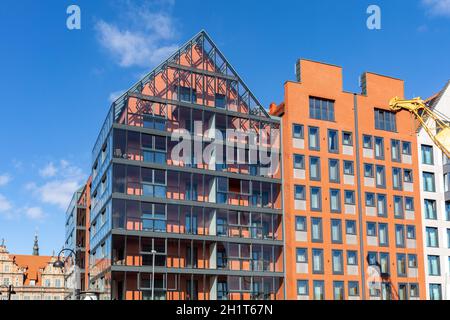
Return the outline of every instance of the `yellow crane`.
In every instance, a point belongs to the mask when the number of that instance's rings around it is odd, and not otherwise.
[[[438,147],[445,153],[448,158],[450,158],[450,120],[444,115],[431,109],[424,100],[419,97],[408,100],[403,100],[397,97],[390,100],[389,104],[391,111],[407,110],[413,114],[436,145]],[[432,126],[434,122],[435,127]]]

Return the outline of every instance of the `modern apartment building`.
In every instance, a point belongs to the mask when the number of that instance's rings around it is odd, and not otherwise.
[[[443,152],[437,147],[424,129],[419,126],[418,135],[418,146],[420,177],[420,188],[421,192],[420,197],[423,215],[422,220],[424,239],[424,251],[427,299],[435,300],[450,299],[450,292],[449,288],[450,278],[450,162]],[[450,82],[448,82],[444,89],[427,101],[430,107],[435,112],[442,114],[448,118],[450,114]],[[436,127],[431,120],[427,123],[432,128]]]
[[[66,282],[67,288],[78,290],[77,295],[88,290],[89,286],[89,240],[90,218],[90,194],[91,178],[89,178],[85,185],[75,192],[66,211],[65,239],[65,244],[64,248],[69,249],[67,252],[63,252],[66,257]],[[69,292],[70,297],[75,294],[74,290]],[[71,297],[75,299],[80,297]],[[72,254],[69,250],[73,250]],[[73,255],[75,252],[75,258]]]
[[[203,30],[114,102],[103,125],[93,151],[90,226],[90,288],[100,291],[100,299],[284,299],[283,227],[281,169],[267,162],[259,151],[255,160],[253,150],[268,146],[271,150],[265,155],[279,160],[280,120],[267,113],[208,35]],[[245,134],[229,135],[227,130],[237,130]],[[209,157],[198,158],[203,149]],[[181,140],[187,149],[179,151]],[[220,160],[225,153],[228,160],[224,163]],[[243,161],[229,161],[234,158]],[[269,135],[270,141],[263,139]]]
[[[282,118],[284,212],[286,271],[286,299],[422,299],[426,297],[422,237],[422,224],[419,181],[418,150],[414,118],[408,111],[390,112],[388,104],[392,97],[404,95],[404,84],[402,80],[365,72],[360,80],[362,92],[357,94],[343,91],[342,67],[306,60],[299,60],[297,64],[297,82],[287,81],[284,86],[284,102],[278,106],[271,104],[270,113]],[[380,287],[372,283],[378,274],[381,279]]]

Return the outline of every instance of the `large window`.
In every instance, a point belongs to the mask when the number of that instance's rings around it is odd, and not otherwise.
[[[310,204],[311,210],[316,211],[321,211],[322,206],[321,205],[321,188],[319,187],[311,187],[310,190]]]
[[[297,231],[301,231],[306,232],[307,230],[307,224],[306,217],[302,216],[296,216],[295,221],[296,221],[295,230]]]
[[[313,273],[317,274],[321,274],[324,272],[323,263],[323,250],[321,249],[312,249],[313,263],[312,262],[313,268]]]
[[[428,255],[428,272],[430,276],[440,276],[440,257],[436,255]]]
[[[341,250],[332,250],[332,260],[333,274],[343,274],[343,251]]]
[[[316,180],[316,181],[321,179],[321,169],[320,158],[318,157],[310,157],[309,161],[310,167],[310,179],[312,180]]]
[[[426,199],[424,199],[425,218],[428,219],[432,220],[436,220],[437,218],[436,200]]]
[[[438,228],[432,227],[426,227],[426,237],[427,247],[439,247],[438,234]]]
[[[308,285],[308,281],[306,280],[297,280],[297,294],[303,296],[307,296],[309,294]]]
[[[432,165],[434,164],[433,153],[433,147],[428,145],[421,145],[422,162],[423,164]]]
[[[333,243],[342,243],[342,225],[341,220],[336,219],[332,219],[331,222],[331,239]]]
[[[339,151],[339,142],[338,131],[329,129],[328,132],[328,151],[331,153],[338,153]]]
[[[402,188],[402,170],[399,168],[394,168],[396,167],[392,168],[392,176],[393,188],[397,190],[401,190]]]
[[[386,217],[387,215],[387,204],[386,195],[384,194],[377,194],[377,210],[378,216],[382,217]]]
[[[381,137],[375,137],[375,158],[378,159],[384,159],[384,139]]]
[[[305,162],[304,157],[303,155],[295,154],[294,155],[294,169],[305,169]]]
[[[340,194],[340,190],[336,189],[330,189],[330,208],[331,212],[338,213],[342,212],[341,211],[341,205]]]
[[[377,165],[376,168],[376,186],[379,188],[385,188],[386,184],[385,173],[385,167],[381,165]]]
[[[391,142],[391,153],[392,161],[396,162],[400,162],[401,161],[400,152],[400,141],[398,140],[392,139]]]
[[[395,113],[385,110],[375,108],[374,110],[375,114],[375,128],[379,130],[382,130],[394,132],[397,130],[396,123],[396,118]]]
[[[334,101],[331,100],[314,97],[310,97],[309,100],[309,104],[310,102],[309,108],[310,118],[314,119],[330,121],[334,121],[335,120],[334,109]]]
[[[380,246],[387,246],[389,245],[388,236],[388,224],[384,223],[379,223],[378,225],[379,243]]]
[[[435,178],[434,173],[428,172],[423,172],[423,190],[427,192],[435,192]]]
[[[333,284],[333,290],[334,300],[344,300],[345,296],[344,295],[344,282],[342,281],[334,281]]]
[[[304,139],[304,126],[302,125],[297,124],[293,124],[293,138],[302,139]]]
[[[404,216],[403,197],[399,196],[395,196],[393,197],[394,201],[394,217],[399,219],[403,219]]]
[[[322,219],[320,218],[311,218],[311,234],[312,242],[322,242],[323,237],[322,228]]]
[[[405,246],[405,229],[404,225],[395,225],[395,230],[396,246],[400,248],[406,247]]]
[[[309,149],[312,150],[316,150],[316,151],[320,150],[320,145],[319,128],[315,127],[309,127],[308,137]]]
[[[295,185],[294,188],[294,194],[295,200],[304,200],[306,199],[305,186],[301,185]]]
[[[314,280],[313,282],[314,300],[324,300],[325,298],[324,285],[324,281],[320,280]]]
[[[429,283],[430,300],[442,300],[442,291],[441,284],[432,284],[434,283],[430,284]]]
[[[330,159],[329,162],[329,178],[330,182],[337,183],[339,183],[340,179],[339,171],[339,160],[334,159]]]
[[[398,276],[402,276],[402,277],[406,276],[406,255],[404,254],[397,254],[397,270]]]

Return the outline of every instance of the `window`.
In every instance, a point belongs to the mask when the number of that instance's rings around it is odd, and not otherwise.
[[[321,172],[320,158],[318,157],[310,157],[310,179],[312,180],[316,180],[316,181],[320,180]]]
[[[439,247],[438,234],[438,228],[432,227],[426,227],[426,237],[427,247]]]
[[[367,236],[370,236],[375,237],[377,234],[376,227],[376,223],[374,222],[367,222]]]
[[[398,286],[398,299],[401,300],[407,300],[407,284],[403,283],[399,283]]]
[[[354,170],[353,161],[345,161],[343,162],[344,164],[344,174],[347,175],[354,175]]]
[[[297,280],[297,294],[303,296],[307,296],[309,293],[308,285],[308,281],[306,280]]]
[[[351,190],[345,190],[344,195],[345,193],[345,204],[350,205],[355,205],[355,192]]]
[[[434,173],[428,172],[423,172],[423,185],[424,191],[429,192],[435,192],[435,180]]]
[[[331,221],[331,239],[333,243],[342,243],[342,229],[341,220],[333,219]]]
[[[396,132],[396,118],[395,113],[385,110],[375,108],[374,110],[375,118],[375,128],[379,130],[389,131],[394,132]]]
[[[372,193],[366,192],[365,195],[365,203],[367,207],[375,207],[375,197],[374,193]]]
[[[403,176],[404,182],[408,183],[412,183],[413,181],[413,175],[412,170],[408,169],[404,169],[403,172]]]
[[[336,189],[330,189],[330,208],[331,212],[338,213],[342,212],[341,211],[341,205],[340,194],[340,190]]]
[[[425,218],[428,219],[433,220],[437,220],[437,213],[436,204],[436,200],[426,199],[424,199]]]
[[[389,253],[386,253],[380,252],[380,271],[382,275],[388,275],[390,274]]]
[[[394,168],[396,167],[392,168],[392,174],[393,188],[397,190],[401,190],[402,188],[402,170],[399,168]]]
[[[373,144],[372,146],[373,141],[372,140],[372,136],[367,135],[363,135],[363,148],[368,149],[373,149]]]
[[[384,159],[384,139],[380,137],[376,137],[374,138],[375,142],[375,158],[378,159]]]
[[[331,153],[338,153],[339,151],[339,144],[338,131],[329,129],[328,132],[328,151]]]
[[[326,99],[314,97],[310,97],[309,100],[309,112],[310,118],[315,119],[329,121],[333,121],[335,120],[334,113],[334,101]]]
[[[353,140],[352,133],[350,132],[343,132],[342,135],[343,145],[352,146],[353,144]]]
[[[447,248],[450,248],[450,229],[447,229]],[[449,263],[449,267],[450,269],[450,265]]]
[[[297,124],[293,124],[293,138],[302,139],[304,139],[304,126],[302,125]]]
[[[413,254],[409,254],[408,257],[408,267],[411,268],[416,268],[418,267],[417,256],[418,255]]]
[[[394,217],[399,219],[403,219],[404,215],[403,204],[403,197],[399,196],[394,196]]]
[[[400,141],[398,140],[392,139],[391,142],[391,153],[392,161],[396,162],[400,162],[401,161],[400,154]]]
[[[386,195],[382,194],[377,194],[377,212],[378,216],[382,217],[386,217],[387,215],[387,206]]]
[[[405,247],[405,229],[403,225],[395,225],[395,230],[396,246],[401,248]]]
[[[376,168],[376,186],[380,188],[385,188],[386,184],[385,173],[385,167],[381,165],[377,165]]]
[[[343,274],[343,254],[342,250],[332,250],[332,260],[333,274]]]
[[[405,197],[405,207],[406,211],[414,211],[414,199],[410,197]]]
[[[294,189],[295,193],[295,200],[306,200],[305,187],[306,186],[300,185],[295,185]]]
[[[440,257],[435,255],[429,255],[428,258],[428,272],[430,276],[440,276]]]
[[[308,262],[307,257],[307,249],[303,248],[297,248],[296,251],[296,259],[297,263],[306,263]]]
[[[324,300],[324,281],[320,280],[315,280],[313,281],[314,293],[314,300]]]
[[[228,287],[227,282],[223,282],[221,281],[217,283],[217,299],[220,300],[227,300],[228,298]]]
[[[406,276],[406,255],[404,254],[397,254],[397,270],[398,276],[402,276],[402,277]]]
[[[446,219],[448,221],[450,221],[450,201],[446,201],[445,203]]]
[[[297,231],[301,231],[306,232],[307,230],[307,226],[306,217],[302,216],[296,216],[296,225],[295,230]]]
[[[411,143],[406,141],[402,141],[402,154],[407,155],[411,155]]]
[[[319,130],[319,128],[315,127],[314,127],[309,127],[309,149],[312,150],[316,150],[316,151],[320,150]]]
[[[313,273],[316,274],[322,274],[323,272],[323,250],[321,249],[312,249],[313,261]]]
[[[55,279],[55,287],[59,287],[57,288],[61,287],[61,280],[59,279]]]
[[[428,145],[421,145],[422,163],[422,164],[433,165],[434,163],[433,151],[433,147]]]
[[[321,188],[319,187],[311,187],[310,190],[311,195],[310,200],[311,203],[310,204],[311,210],[316,211],[321,211]]]
[[[441,284],[429,284],[430,300],[442,300],[442,293]]]
[[[346,234],[349,235],[356,235],[356,221],[352,220],[347,220],[346,223]]]
[[[443,176],[444,184],[444,192],[448,192],[450,189],[449,190],[450,182],[450,174],[445,173]]]
[[[340,180],[339,160],[333,159],[329,159],[329,181],[335,183],[339,183]]]
[[[379,244],[381,246],[387,246],[389,245],[388,236],[388,225],[384,223],[379,223],[378,226]]]
[[[416,239],[416,233],[415,226],[411,225],[408,225],[406,229],[407,229],[407,234],[406,232],[407,239],[414,239],[412,240]]]
[[[179,100],[185,102],[196,102],[196,90],[192,88],[188,87],[184,87],[180,86],[179,88],[178,86],[179,94]]]
[[[357,251],[347,251],[347,263],[348,265],[352,265],[354,266],[358,265],[357,256]]]
[[[305,169],[305,164],[304,157],[303,155],[295,154],[294,155],[294,168],[297,169]]]
[[[368,163],[364,164],[364,177],[371,178],[375,177],[374,176],[373,171],[373,165],[371,164],[366,164]]]
[[[312,242],[322,242],[322,219],[320,218],[311,218],[311,232]]]
[[[219,108],[225,109],[226,107],[226,96],[222,94],[216,93],[215,96],[215,106]],[[193,101],[196,102],[196,99]]]
[[[371,265],[377,265],[377,253],[373,252],[368,252],[367,256],[368,264]]]
[[[334,281],[333,284],[334,300],[344,300],[344,282],[342,281]]]
[[[418,298],[419,296],[419,285],[415,283],[413,284],[409,284],[409,294],[411,298]]]
[[[348,284],[348,295],[351,296],[359,296],[359,283],[355,281],[349,281]]]

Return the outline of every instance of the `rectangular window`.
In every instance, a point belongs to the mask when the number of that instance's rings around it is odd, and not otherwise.
[[[377,253],[375,252],[368,252],[367,256],[367,260],[369,265],[377,265],[378,261],[377,260]]]
[[[436,204],[436,200],[426,199],[424,199],[425,218],[431,220],[437,220],[437,213]]]
[[[375,128],[379,130],[390,131],[395,133],[397,129],[396,124],[396,116],[394,112],[389,111],[375,108],[374,110],[375,118]]]
[[[319,128],[315,127],[309,127],[309,149],[317,151],[320,150],[320,143],[319,132]]]
[[[334,111],[334,102],[335,101],[326,99],[314,97],[310,97],[309,100],[310,105],[309,106],[309,112],[310,118],[315,119],[329,121],[333,121],[335,120]]]
[[[427,247],[439,248],[438,232],[438,228],[432,227],[426,227],[426,239]]]
[[[386,186],[385,171],[385,167],[381,165],[377,165],[376,168],[376,186],[379,188],[385,188]]]
[[[313,273],[316,274],[323,274],[323,250],[321,249],[312,249],[313,261]]]
[[[447,248],[450,248],[450,229],[447,229]],[[450,265],[449,263],[449,267],[450,269]]]
[[[343,300],[345,299],[344,288],[344,282],[342,281],[333,281],[333,290],[334,300]]]
[[[343,274],[343,254],[342,250],[332,250],[332,262],[333,274]]]
[[[393,188],[397,190],[402,190],[402,170],[399,168],[392,167],[392,176]]]
[[[377,194],[377,212],[378,216],[382,217],[386,217],[387,215],[387,206],[386,195],[382,194]]]
[[[343,145],[352,146],[353,144],[353,139],[352,134],[351,132],[347,132],[343,131],[342,134]]]
[[[391,155],[392,161],[396,162],[400,162],[401,161],[400,152],[400,141],[398,140],[392,139],[391,142]]]
[[[344,160],[344,174],[347,175],[354,175],[354,168],[353,161],[348,161]]]
[[[299,124],[293,124],[293,138],[302,139],[304,139],[304,126]]]
[[[408,211],[414,211],[414,198],[409,197],[405,197],[405,210]]]
[[[387,246],[389,245],[388,236],[388,224],[384,223],[378,223],[378,227],[379,243],[380,246]]]
[[[309,161],[310,167],[310,179],[315,181],[319,181],[321,178],[321,171],[320,158],[318,157],[310,157]]]
[[[436,255],[428,255],[428,271],[430,276],[440,276],[440,257]]]
[[[373,149],[373,140],[372,136],[367,135],[363,135],[363,148],[368,149]]]
[[[339,183],[340,179],[339,160],[333,159],[329,159],[329,181],[333,183]]]
[[[399,219],[403,219],[404,218],[403,201],[403,197],[399,196],[394,196],[394,217]]]
[[[371,178],[375,177],[374,176],[373,169],[373,164],[369,164],[365,163],[364,166],[364,177]]]
[[[406,141],[402,141],[402,154],[407,155],[411,155],[411,143]]]
[[[397,272],[398,276],[403,277],[407,276],[406,275],[406,255],[404,254],[397,254]]]
[[[294,160],[294,168],[297,169],[305,169],[305,165],[304,156],[302,155],[296,154],[295,153],[293,158]]]
[[[352,190],[345,190],[345,204],[350,205],[355,205],[355,192]]]
[[[375,142],[375,158],[378,159],[384,159],[384,139],[381,137],[376,137],[374,138]]]
[[[321,211],[321,188],[319,187],[311,187],[310,190],[310,207],[312,211]]]
[[[376,227],[376,223],[374,222],[367,222],[367,236],[370,236],[375,237],[377,234]]]
[[[435,192],[435,178],[434,173],[428,172],[423,172],[423,190],[427,192]]]
[[[415,226],[411,225],[409,225],[406,227],[407,231],[407,239],[412,239],[412,240],[416,239],[416,233]]]
[[[408,257],[408,267],[411,268],[417,268],[418,266],[417,255],[415,254],[409,254]]]
[[[346,234],[349,235],[356,235],[356,221],[352,220],[346,220]]]
[[[410,298],[418,298],[419,296],[419,285],[416,283],[412,284],[409,284],[409,294]]]
[[[432,146],[426,145],[421,145],[422,163],[422,164],[433,165],[434,165],[433,148]]]
[[[342,243],[342,227],[341,220],[333,219],[331,221],[331,239],[333,243]]]
[[[450,174],[445,173],[443,176],[444,184],[444,192],[448,192],[450,189],[449,190],[450,184]]]
[[[407,183],[412,183],[413,181],[413,174],[411,169],[404,169],[403,172],[403,181]]]
[[[306,232],[307,230],[307,226],[306,217],[302,216],[296,216],[295,221],[296,221],[295,230],[297,231],[301,231]]]
[[[305,248],[297,248],[296,251],[296,262],[299,263],[306,263],[308,262],[307,255],[307,249]]]
[[[349,281],[348,284],[348,295],[354,297],[359,296],[359,283],[356,281]]]
[[[347,263],[348,265],[352,265],[354,266],[358,265],[357,255],[357,251],[347,251]]]
[[[328,129],[328,151],[331,153],[339,153],[339,140],[338,131],[334,130]]]
[[[330,208],[331,212],[336,213],[340,213],[341,211],[341,207],[340,190],[336,189],[330,189]]]
[[[305,186],[301,185],[296,185],[294,186],[295,194],[295,200],[306,200],[306,197]]]
[[[367,207],[375,207],[375,197],[374,193],[372,193],[366,192],[365,195],[365,203]]]
[[[219,108],[225,109],[226,107],[226,96],[222,94],[216,93],[215,96],[215,106]]]
[[[309,295],[308,282],[307,280],[297,280],[297,294],[303,296],[307,296]]]
[[[429,283],[430,300],[442,300],[442,291],[441,284],[435,284],[431,283],[430,285]]]
[[[390,273],[390,266],[389,261],[390,261],[389,257],[389,253],[380,253],[380,271],[382,275],[389,275]]]
[[[322,242],[323,237],[322,234],[322,219],[320,218],[311,218],[311,234],[312,242]]]
[[[320,280],[314,280],[313,283],[314,296],[314,300],[323,300],[325,299],[324,290],[324,281]]]
[[[395,231],[396,245],[398,248],[402,248],[405,247],[405,227],[402,225],[395,225]]]

